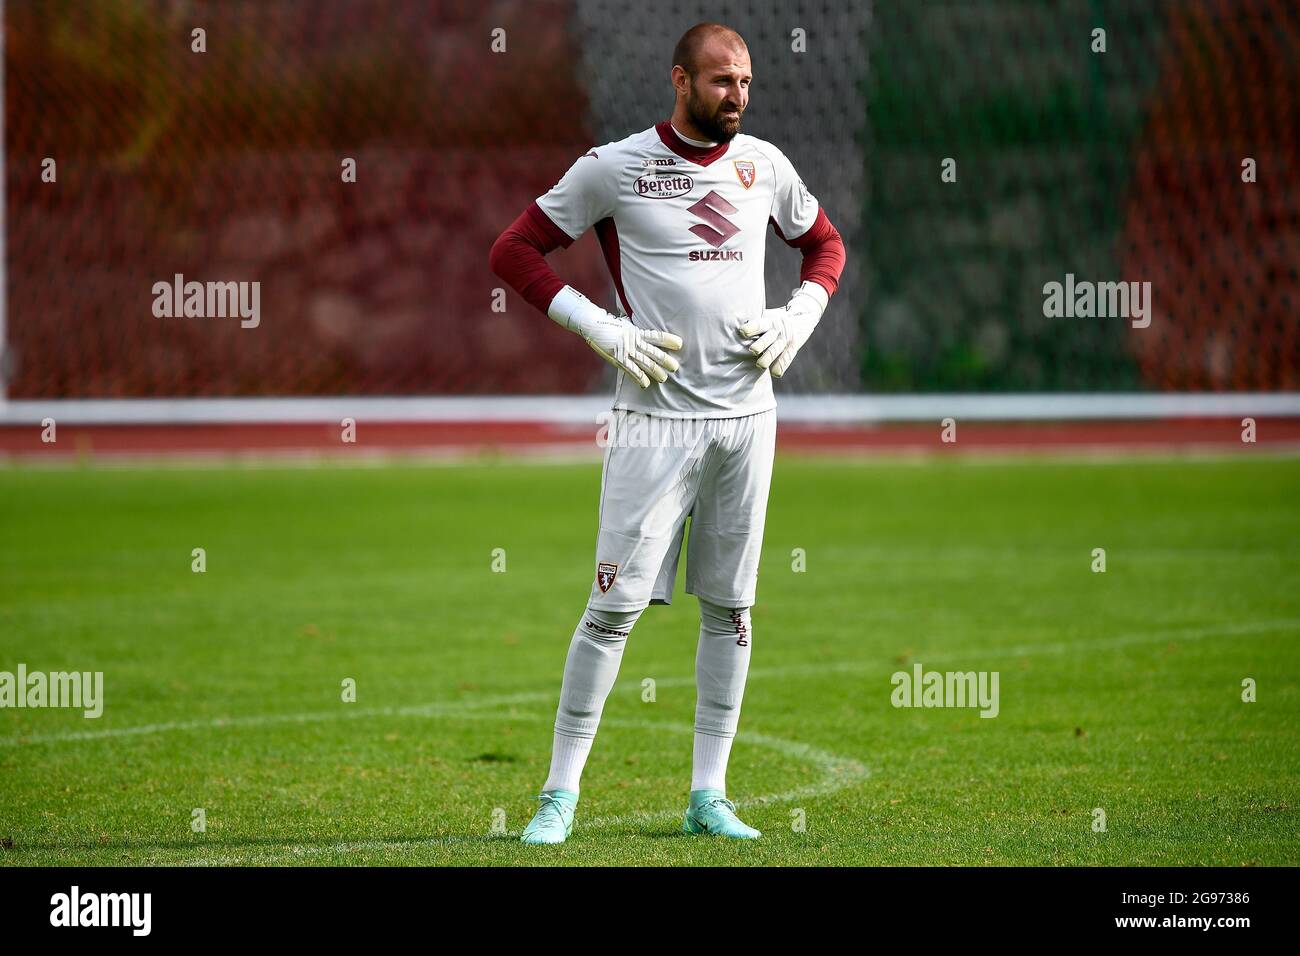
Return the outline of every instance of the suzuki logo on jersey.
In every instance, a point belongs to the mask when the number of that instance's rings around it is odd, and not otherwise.
[[[666,175],[655,168],[634,180],[634,190],[638,196],[656,199],[676,198],[688,194],[693,188],[694,184],[692,178],[683,174]]]
[[[688,261],[743,261],[743,250],[718,250],[692,250],[688,255]]]
[[[612,586],[616,577],[619,565],[615,564],[602,562],[598,563],[597,574],[597,583],[599,588],[602,593],[607,593]]]
[[[691,232],[715,247],[720,246],[742,230],[723,215],[738,213],[738,209],[715,191],[711,190],[700,200],[688,207],[688,211],[705,221],[708,225],[698,224],[690,227]]]
[[[732,161],[741,184],[748,190],[754,184],[756,177],[756,171],[754,163],[749,161]]]

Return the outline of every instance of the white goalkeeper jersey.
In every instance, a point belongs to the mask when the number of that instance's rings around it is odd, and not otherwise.
[[[765,309],[764,258],[770,218],[789,241],[798,238],[814,225],[820,207],[783,153],[770,142],[740,133],[728,143],[704,149],[690,145],[666,121],[616,142],[596,147],[578,159],[553,188],[536,200],[539,207],[563,232],[575,240],[595,225],[623,311],[637,327],[670,331],[683,338],[679,371],[643,390],[620,370],[613,407],[676,418],[745,416],[775,408],[770,372],[760,369],[736,329]]]

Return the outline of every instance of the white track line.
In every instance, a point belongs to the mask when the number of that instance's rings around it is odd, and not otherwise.
[[[47,415],[71,424],[234,423],[336,423],[348,416],[363,422],[523,422],[593,425],[611,408],[609,395],[544,395],[364,397],[360,396],[279,398],[71,399],[21,399],[0,403],[0,424],[37,424]],[[1076,393],[949,393],[923,394],[801,393],[780,395],[780,415],[784,421],[823,424],[873,424],[904,421],[937,422],[949,415],[959,420],[994,421],[1119,420],[1250,416],[1285,417],[1300,415],[1300,392]]]
[[[189,471],[372,470],[387,468],[462,468],[466,466],[496,467],[521,463],[540,466],[600,466],[601,449],[568,443],[521,446],[453,446],[355,449],[337,452],[306,449],[254,449],[223,451],[185,451],[95,452],[90,455],[0,452],[0,470],[68,472],[91,470],[122,472]],[[778,448],[779,458],[820,467],[835,464],[853,467],[933,467],[942,459],[951,459],[956,465],[1040,467],[1066,464],[1105,467],[1138,464],[1194,464],[1232,463],[1262,459],[1276,462],[1300,457],[1300,442],[1273,441],[1261,446],[1233,446],[1199,443],[1175,444],[1167,442],[1147,445],[1041,444],[1019,450],[996,446],[959,449],[906,446],[818,446]]]

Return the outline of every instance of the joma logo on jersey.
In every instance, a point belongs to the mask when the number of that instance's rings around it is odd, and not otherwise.
[[[743,250],[718,250],[692,250],[688,255],[688,261],[743,261]]]
[[[634,189],[637,195],[649,198],[658,199],[676,198],[685,195],[690,192],[694,185],[692,178],[682,174],[664,176],[655,171],[637,178],[634,183]]]
[[[715,191],[710,190],[703,198],[688,207],[688,211],[708,223],[691,226],[689,231],[717,248],[742,230],[725,216],[737,213],[738,209]]]

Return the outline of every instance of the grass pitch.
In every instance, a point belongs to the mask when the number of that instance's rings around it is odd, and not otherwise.
[[[1300,864],[1300,460],[1242,457],[1229,460],[973,462],[777,460],[755,620],[752,667],[728,789],[764,839],[748,845],[684,836],[680,829],[689,778],[697,606],[679,580],[674,606],[650,608],[634,631],[586,774],[574,837],[560,848],[526,848],[516,841],[545,777],[563,658],[593,577],[599,467],[516,463],[316,469],[0,470],[0,669],[103,671],[106,705],[97,721],[65,709],[0,710],[0,864]],[[893,708],[891,675],[919,662],[928,670],[1000,672],[1000,711]],[[206,549],[206,572],[191,571],[192,549]],[[1093,573],[1093,548],[1106,549],[1106,573]],[[1258,701],[1242,702],[1243,679],[1256,681]],[[356,703],[340,700],[347,679],[356,680]],[[206,833],[192,831],[194,809],[205,811]],[[644,679],[656,681],[653,703],[642,700]],[[793,571],[795,549],[804,549],[807,570]]]

